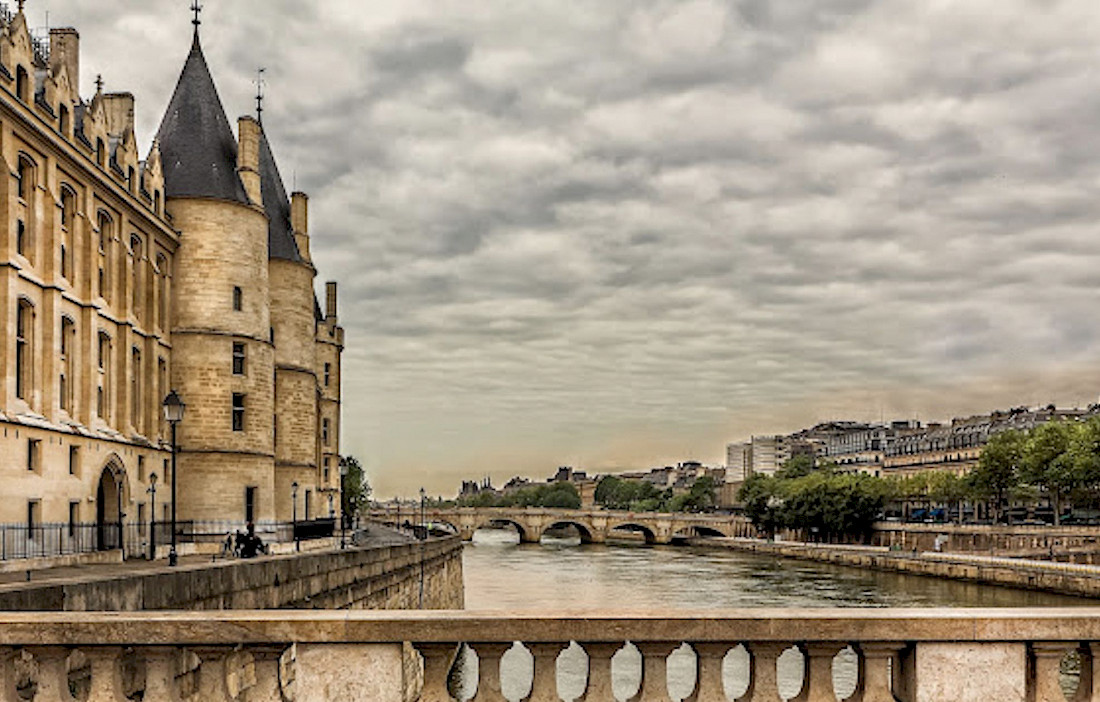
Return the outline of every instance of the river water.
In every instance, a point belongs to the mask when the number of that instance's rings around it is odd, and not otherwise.
[[[759,607],[1040,607],[1093,605],[1091,600],[991,586],[803,562],[731,551],[682,547],[649,547],[629,545],[579,545],[579,539],[544,539],[542,544],[520,545],[514,531],[481,530],[463,552],[467,609],[536,612],[552,615],[570,611],[630,609],[695,610]],[[517,646],[505,656],[501,669],[505,695],[511,700],[521,699],[530,685],[532,662],[526,650]],[[587,662],[582,650],[574,645],[559,658],[559,692],[568,701],[583,693]],[[641,660],[637,650],[627,645],[613,661],[616,696],[626,700],[638,686]],[[669,689],[674,699],[686,698],[694,684],[694,655],[685,647],[672,655],[669,664]],[[725,660],[726,689],[736,699],[747,684],[748,655],[738,647]],[[793,697],[801,686],[800,655],[791,650],[780,659],[779,673],[785,697]],[[841,700],[855,687],[856,656],[842,653],[834,667],[834,681]],[[469,652],[461,665],[465,699],[473,695],[477,661]]]

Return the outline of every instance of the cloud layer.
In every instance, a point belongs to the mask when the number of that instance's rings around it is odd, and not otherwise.
[[[1100,336],[1095,316],[1100,288],[1100,85],[1100,6],[1090,0],[599,0],[408,0],[293,2],[286,0],[207,2],[203,41],[230,116],[250,110],[254,70],[267,66],[266,124],[285,176],[313,195],[314,254],[323,277],[340,280],[346,329],[344,447],[363,459],[379,492],[452,492],[463,476],[549,473],[558,465],[640,467],[688,457],[719,463],[725,442],[828,417],[936,416],[1031,402],[1089,402],[1100,392]],[[191,32],[183,2],[127,0],[89,11],[74,0],[54,0],[51,21],[76,25],[84,37],[84,85],[102,71],[110,88],[138,94],[140,137],[150,139],[186,54]]]

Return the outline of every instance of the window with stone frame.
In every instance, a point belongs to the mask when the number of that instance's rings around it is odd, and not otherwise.
[[[246,345],[242,342],[234,342],[232,348],[232,373],[237,376],[242,376],[246,375]]]
[[[232,428],[234,432],[241,432],[245,431],[245,404],[246,398],[245,394],[234,393],[232,397]]]
[[[18,302],[16,318],[16,335],[15,373],[16,397],[27,402],[32,399],[32,395],[34,375],[34,323],[35,313],[33,305],[29,300],[22,299]]]

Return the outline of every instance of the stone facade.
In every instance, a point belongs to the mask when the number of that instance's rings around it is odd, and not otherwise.
[[[158,477],[157,519],[167,518],[171,433],[160,404],[175,389],[188,407],[179,428],[179,520],[290,521],[293,511],[291,483],[298,483],[298,516],[320,517],[339,503],[340,367],[344,339],[337,315],[335,284],[329,284],[323,312],[314,291],[315,269],[309,254],[308,201],[303,193],[288,199],[262,125],[251,117],[240,118],[237,137],[232,134],[202,53],[198,32],[156,140],[144,160],[139,159],[134,131],[134,96],[97,91],[91,100],[82,99],[79,84],[79,36],[74,29],[53,29],[48,43],[32,38],[23,13],[0,14],[0,156],[10,178],[0,193],[0,218],[7,222],[0,245],[0,415],[0,524],[114,523],[150,519],[152,474]]]

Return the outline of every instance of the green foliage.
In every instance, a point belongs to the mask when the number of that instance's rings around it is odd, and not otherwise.
[[[607,509],[637,511],[662,511],[667,495],[650,482],[642,480],[628,480],[613,476],[606,476],[598,483],[595,494],[595,501]]]
[[[568,509],[579,509],[582,501],[574,484],[565,482],[553,483],[526,487],[507,494],[500,495],[490,492],[481,492],[477,494],[460,498],[456,503],[462,507],[534,507]]]
[[[864,475],[839,473],[831,467],[805,473],[802,467],[796,465],[796,470],[782,470],[773,477],[758,475],[750,477],[741,488],[739,497],[745,504],[746,516],[762,531],[772,535],[777,528],[803,529],[820,538],[837,537],[862,537],[869,533],[874,522],[882,510],[890,493],[890,482]]]
[[[776,473],[776,477],[782,480],[786,480],[795,479],[806,476],[813,472],[815,467],[814,460],[811,456],[800,455],[791,458],[785,462],[782,466]]]
[[[342,477],[341,511],[343,515],[352,519],[359,516],[361,511],[370,499],[371,489],[359,460],[352,455],[341,459],[341,466],[346,473]]]

